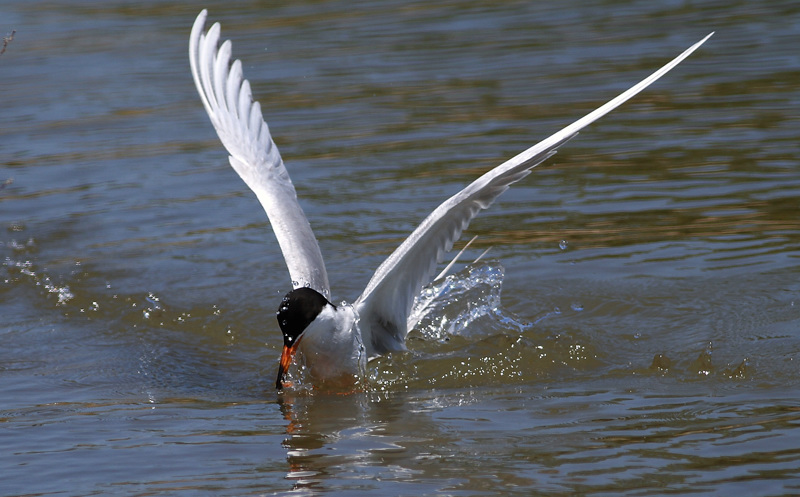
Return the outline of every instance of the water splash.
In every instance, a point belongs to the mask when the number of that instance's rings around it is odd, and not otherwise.
[[[149,319],[152,317],[159,317],[163,314],[164,308],[160,298],[150,292],[145,298],[147,304],[142,311],[142,315],[144,319]],[[184,321],[181,318],[180,321]]]
[[[61,285],[54,282],[49,275],[38,270],[32,262],[28,260],[22,261],[15,261],[10,258],[6,258],[3,264],[5,266],[9,276],[6,281],[18,280],[24,278],[29,278],[35,285],[44,289],[49,294],[55,296],[57,306],[64,305],[75,297],[68,285]]]
[[[505,327],[523,332],[531,326],[501,307],[501,295],[504,272],[503,266],[498,261],[487,261],[472,264],[459,272],[448,276],[425,287],[415,301],[409,320],[409,328],[418,330],[427,338],[442,341],[450,336],[464,333],[471,324],[484,317],[491,317]]]
[[[709,342],[704,350],[702,351],[691,365],[690,370],[697,373],[698,375],[709,376],[714,370],[712,360],[713,344]]]

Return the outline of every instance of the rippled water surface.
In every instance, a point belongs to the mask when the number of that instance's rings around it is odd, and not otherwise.
[[[800,6],[796,1],[518,2],[206,2],[212,21],[220,21],[258,97],[325,255],[336,301],[355,299],[377,266],[437,204],[490,168],[615,96],[712,30],[717,32],[704,47],[642,95],[585,131],[475,220],[460,243],[478,236],[449,277],[427,291],[438,298],[409,337],[409,351],[372,362],[365,391],[348,395],[302,390],[276,396],[272,386],[281,342],[273,312],[291,282],[259,203],[230,168],[193,87],[186,58],[189,28],[201,7],[191,2],[35,1],[0,3],[0,35],[16,31],[0,58],[0,313],[0,494],[5,495],[447,495],[618,494],[794,495],[800,492],[800,50]],[[485,260],[465,266],[490,246]]]

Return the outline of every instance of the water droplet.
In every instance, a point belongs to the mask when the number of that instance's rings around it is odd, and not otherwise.
[[[579,302],[573,302],[571,305],[571,309],[574,311],[579,312],[583,310],[584,309],[583,305]]]
[[[561,314],[561,312],[560,308],[556,306],[553,310],[554,314],[559,315]]]
[[[559,243],[559,248],[562,250],[566,250],[568,247],[568,242],[565,240],[561,240]]]
[[[668,370],[672,367],[672,362],[666,355],[662,354],[656,354],[654,357],[650,367],[651,370]]]

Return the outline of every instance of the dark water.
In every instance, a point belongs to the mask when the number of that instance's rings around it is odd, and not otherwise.
[[[0,494],[5,495],[317,495],[440,495],[621,494],[790,495],[800,493],[800,117],[800,5],[796,2],[605,2],[206,2],[6,2],[0,5],[0,33],[17,32],[0,57],[0,315]],[[326,257],[336,302],[357,297],[374,270],[428,212],[480,174],[614,96],[714,29],[716,35],[687,61],[636,99],[584,132],[475,221],[463,239],[479,235],[465,262],[492,246],[487,263],[460,270],[450,282],[476,284],[439,305],[409,338],[410,351],[372,362],[368,389],[352,395],[301,392],[278,398],[272,389],[280,339],[273,313],[290,280],[262,209],[230,168],[192,85],[186,52],[189,28],[202,6],[222,25],[260,101]]]

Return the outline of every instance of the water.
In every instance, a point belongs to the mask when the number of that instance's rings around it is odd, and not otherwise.
[[[569,494],[618,495],[788,495],[800,493],[800,282],[800,222],[798,5],[794,2],[603,2],[293,2],[289,4],[206,2],[212,21],[220,21],[260,101],[326,257],[335,301],[354,299],[377,266],[428,212],[475,177],[614,96],[714,29],[716,36],[662,81],[582,134],[475,220],[459,245],[479,235],[463,257],[465,264],[492,247],[477,266],[457,265],[442,298],[409,338],[410,351],[371,362],[368,389],[348,396],[301,390],[278,398],[272,389],[281,341],[273,313],[290,280],[258,202],[230,169],[191,83],[186,52],[189,29],[200,7],[188,2],[6,2],[0,6],[0,34],[17,31],[0,60],[0,261],[0,334],[0,495],[281,495],[494,495]]]

